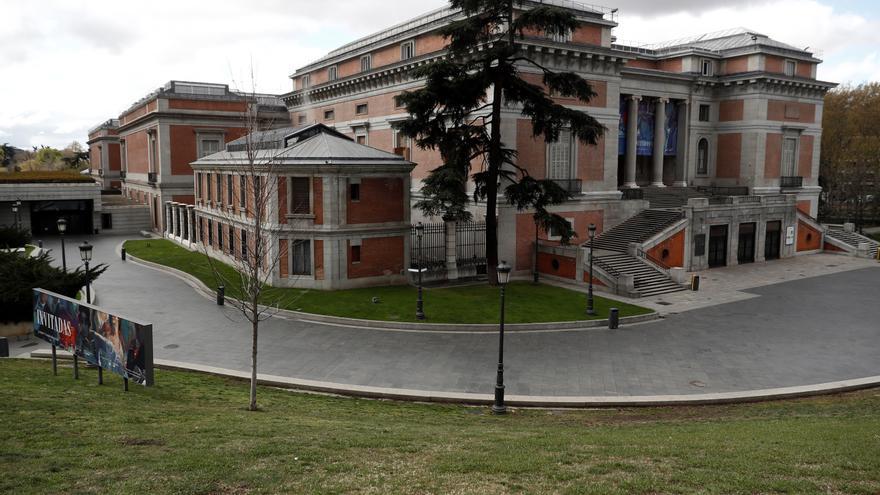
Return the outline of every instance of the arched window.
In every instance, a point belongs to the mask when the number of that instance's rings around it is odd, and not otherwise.
[[[698,155],[697,174],[704,175],[708,174],[709,148],[709,144],[707,138],[701,138],[698,143]]]

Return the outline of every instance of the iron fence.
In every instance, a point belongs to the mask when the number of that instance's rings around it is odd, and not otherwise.
[[[422,224],[424,228],[421,240],[421,254],[419,248],[420,245],[416,226],[411,226],[411,239],[410,262],[411,268],[418,268],[420,258],[422,268],[424,268],[429,272],[436,272],[445,271],[446,264],[445,259],[446,240],[444,223],[429,223]]]
[[[456,224],[456,261],[458,267],[475,267],[478,273],[485,273],[486,263],[486,223],[481,221],[479,222],[460,222]]]

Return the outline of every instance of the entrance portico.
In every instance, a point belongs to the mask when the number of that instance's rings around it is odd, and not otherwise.
[[[688,105],[686,100],[674,99],[667,97],[647,96],[632,94],[621,97],[621,105],[627,108],[621,108],[621,117],[625,119],[623,171],[622,188],[639,188],[639,181],[652,187],[666,187],[668,182],[664,180],[664,165],[666,156],[674,156],[674,170],[669,179],[670,185],[682,187],[687,185],[685,170],[686,145],[683,141],[683,134],[677,131],[683,128],[682,119],[686,122]],[[650,163],[646,166],[642,160],[642,174],[639,173],[639,156],[651,156]],[[669,108],[674,112],[672,126],[669,121]],[[648,144],[644,142],[645,138],[649,138]],[[645,175],[647,171],[647,181]]]

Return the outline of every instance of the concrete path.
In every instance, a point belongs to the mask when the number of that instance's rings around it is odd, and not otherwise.
[[[522,396],[610,396],[720,393],[807,385],[880,375],[880,304],[880,264],[848,264],[849,258],[826,255],[825,270],[848,270],[740,291],[750,298],[673,314],[659,321],[635,325],[613,331],[602,329],[511,334],[506,338],[505,373],[508,394]],[[365,386],[463,393],[490,394],[494,383],[498,337],[492,334],[432,333],[361,329],[277,319],[263,323],[260,344],[260,372],[283,377]],[[126,316],[153,323],[156,358],[243,371],[249,369],[250,329],[231,308],[219,308],[176,277],[131,263],[121,263],[114,250],[122,238],[95,237],[95,262],[108,262],[112,267],[96,282],[100,305]],[[819,258],[808,257],[748,267],[759,272],[802,263],[818,264]],[[12,352],[23,353],[39,348],[15,341]],[[78,258],[74,242],[68,242],[68,261]],[[46,245],[57,250],[57,241]]]

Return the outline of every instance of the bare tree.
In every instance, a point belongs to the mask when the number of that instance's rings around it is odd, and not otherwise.
[[[229,295],[228,304],[236,309],[251,326],[251,366],[249,410],[257,410],[256,394],[259,324],[272,317],[283,302],[285,292],[289,298],[290,291],[272,291],[271,284],[273,275],[287,256],[287,248],[271,244],[273,225],[278,221],[271,216],[281,210],[277,206],[279,184],[275,155],[281,150],[268,145],[263,135],[265,131],[274,128],[274,121],[259,113],[258,95],[252,91],[244,95],[247,102],[247,109],[242,116],[244,136],[226,152],[233,163],[218,182],[215,177],[217,200],[220,206],[211,210],[219,225],[217,234],[224,253],[232,270],[212,258],[207,233],[203,233],[201,244],[217,283],[225,287]]]

